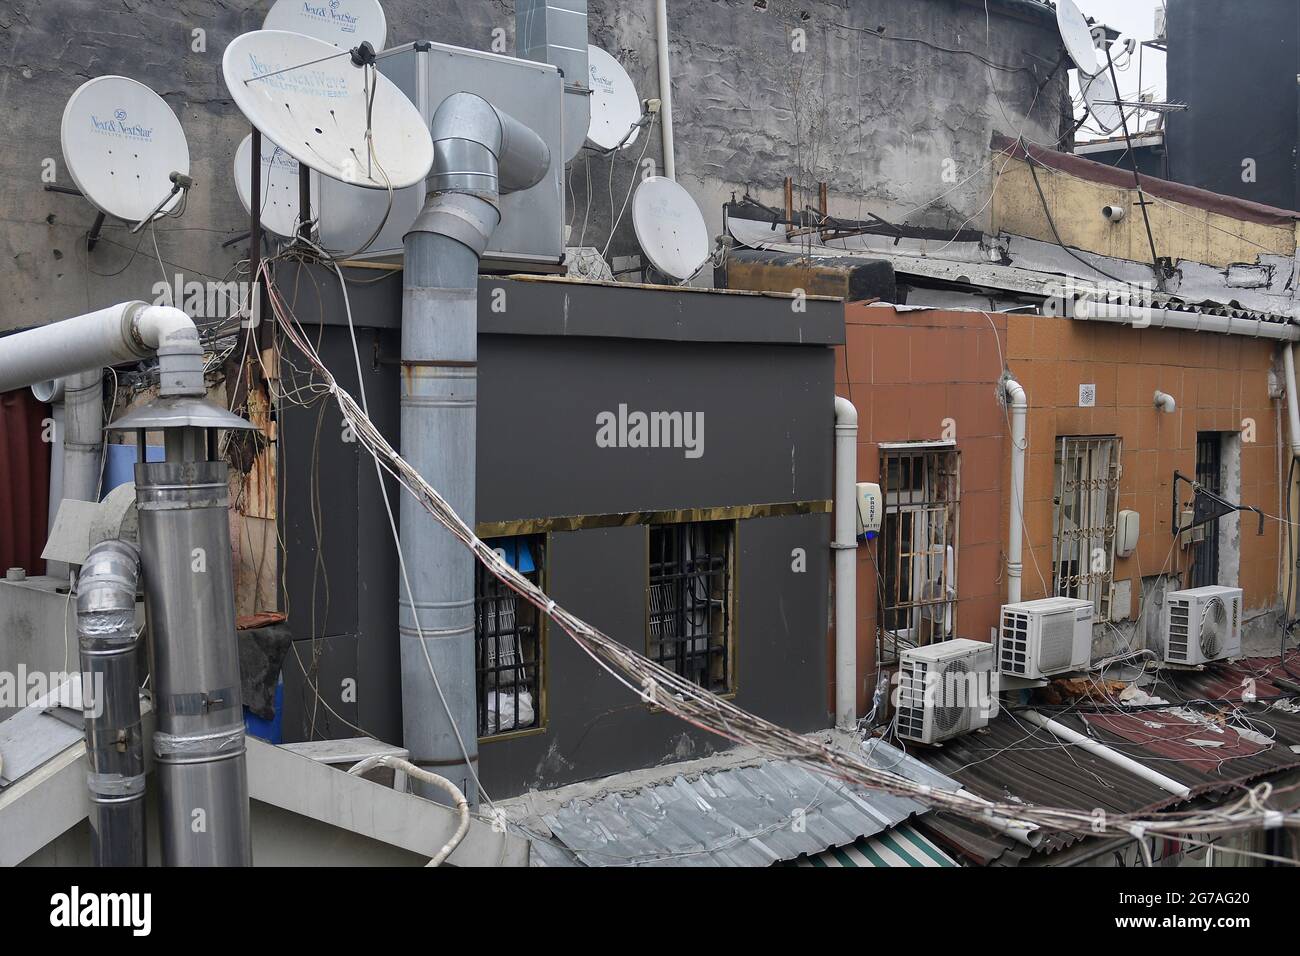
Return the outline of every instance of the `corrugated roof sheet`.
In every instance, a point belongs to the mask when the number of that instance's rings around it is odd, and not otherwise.
[[[960,865],[914,827],[904,824],[871,837],[864,837],[847,846],[829,849],[819,854],[804,857],[785,865],[815,868],[929,868],[956,867]]]
[[[1148,692],[1170,702],[1168,706],[1118,711],[1084,706],[1059,710],[1043,707],[1041,712],[1188,786],[1195,798],[1239,789],[1245,783],[1300,766],[1300,715],[1287,704],[1273,705],[1267,698],[1289,695],[1297,689],[1276,658],[1213,664],[1203,671],[1167,672]],[[1004,712],[984,730],[946,742],[942,748],[917,749],[914,755],[982,797],[1089,811],[1098,808],[1117,813],[1155,812],[1183,802],[1166,791]],[[944,846],[980,864],[1016,864],[1028,855],[1026,848],[983,825],[944,814],[925,816],[921,826]],[[1219,727],[1175,712],[1189,701],[1222,701],[1223,713],[1235,709],[1250,722],[1244,735],[1228,723]],[[1083,839],[1071,834],[1046,834],[1040,852],[1054,853]],[[1248,682],[1252,680],[1258,703],[1236,704]],[[1196,712],[1213,719],[1215,709],[1201,704]],[[1193,742],[1202,740],[1221,744],[1216,747]]]
[[[555,842],[539,840],[533,845],[536,865],[635,866],[766,866],[855,842],[861,837],[877,834],[926,811],[923,805],[913,801],[851,787],[787,761],[764,761],[754,765],[711,771],[627,792],[611,793],[592,800],[574,800],[542,818]]]

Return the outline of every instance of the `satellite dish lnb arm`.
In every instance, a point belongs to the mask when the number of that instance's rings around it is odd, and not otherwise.
[[[154,220],[166,205],[179,193],[183,191],[187,192],[193,186],[193,179],[189,176],[173,170],[169,177],[173,185],[171,190],[153,209],[144,219],[131,228],[130,234],[135,235],[146,225]]]

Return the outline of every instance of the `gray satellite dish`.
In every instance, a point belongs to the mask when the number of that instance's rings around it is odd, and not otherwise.
[[[646,256],[657,270],[678,280],[686,280],[692,277],[709,257],[709,237],[702,214],[689,193],[675,181],[664,177],[649,177],[638,186],[633,202],[633,223],[638,240]]]
[[[1083,80],[1083,94],[1089,110],[1101,131],[1111,134],[1123,124],[1123,117],[1118,102],[1118,94],[1108,71],[1104,71],[1089,79]]]
[[[61,123],[61,146],[69,173],[80,192],[101,212],[135,224],[172,210],[183,198],[179,192],[168,202],[168,195],[173,192],[172,173],[189,176],[190,158],[185,135],[175,114],[162,98],[141,83],[122,76],[105,76],[88,81],[78,88],[66,104]]]
[[[300,185],[300,165],[295,159],[268,138],[263,137],[261,147],[261,196],[259,220],[262,227],[285,238],[293,238],[297,233],[299,225]],[[244,138],[237,149],[233,169],[237,194],[246,212],[251,213],[252,181],[251,168],[252,134]],[[316,198],[319,194],[319,174],[310,171],[311,195]]]
[[[610,54],[595,46],[588,46],[591,95],[591,119],[587,137],[587,145],[594,149],[607,152],[621,146],[626,149],[635,142],[641,131],[633,126],[641,117],[641,105],[634,84],[622,66]]]
[[[1056,10],[1058,26],[1066,51],[1079,70],[1087,77],[1096,76],[1102,69],[1092,31],[1086,19],[1073,0],[1057,0]]]
[[[424,181],[433,163],[433,146],[428,126],[410,100],[383,74],[353,65],[348,53],[318,39],[287,32],[262,30],[241,35],[229,44],[223,58],[223,77],[236,104],[251,124],[304,165],[341,182],[373,189],[402,188]],[[372,125],[372,138],[367,137],[368,118]],[[368,97],[366,83],[373,85]]]
[[[276,0],[264,20],[263,29],[292,32],[322,40],[340,48],[350,49],[368,41],[376,51],[383,50],[386,41],[387,27],[385,12],[377,0]]]

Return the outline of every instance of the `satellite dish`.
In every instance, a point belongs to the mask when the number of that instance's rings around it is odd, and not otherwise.
[[[623,143],[623,148],[631,147],[641,132],[639,128],[631,129],[641,116],[640,99],[629,75],[613,56],[595,46],[589,46],[589,63],[591,94],[591,121],[587,136],[587,143],[591,148],[608,152]]]
[[[656,269],[678,280],[690,279],[709,256],[709,237],[702,214],[691,196],[676,181],[663,177],[649,177],[638,186],[633,202],[633,223],[638,240],[647,257]]]
[[[363,42],[369,42],[376,51],[383,50],[386,39],[387,29],[386,16],[378,0],[315,0],[309,3],[302,0],[276,0],[264,20],[263,29],[290,32],[315,38],[349,50]]]
[[[155,214],[168,212],[183,200],[179,191],[169,203],[167,199],[173,188],[171,173],[190,174],[190,157],[186,138],[176,115],[161,97],[139,82],[121,76],[105,76],[88,81],[78,88],[66,104],[61,123],[61,147],[68,170],[79,191],[102,213],[136,224]]]
[[[292,238],[298,234],[299,212],[300,167],[298,161],[264,136],[261,148],[261,197],[259,218],[262,227],[285,238]],[[239,145],[234,159],[234,174],[236,190],[245,211],[251,213],[252,191],[251,161],[253,136],[249,134]],[[311,172],[311,196],[319,197],[318,174]]]
[[[1116,105],[1119,98],[1113,81],[1106,70],[1084,81],[1083,94],[1089,110],[1100,129],[1106,133],[1112,133],[1122,125],[1123,117],[1120,106]]]
[[[393,83],[377,71],[355,67],[350,57],[325,41],[288,32],[262,30],[241,35],[229,44],[223,58],[223,76],[235,103],[252,124],[294,158],[317,172],[346,183],[373,189],[402,188],[424,181],[433,163],[433,147],[429,130],[416,107]],[[367,144],[367,115],[373,123],[373,160]],[[368,107],[366,89],[368,75],[374,102]]]
[[[1066,51],[1079,70],[1087,77],[1093,77],[1102,71],[1096,45],[1093,39],[1092,30],[1083,14],[1072,0],[1057,0],[1056,10],[1058,26]]]

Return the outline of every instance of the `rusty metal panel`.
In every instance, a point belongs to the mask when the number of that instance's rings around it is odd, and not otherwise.
[[[40,556],[47,537],[51,445],[43,431],[50,416],[49,407],[38,402],[27,388],[0,394],[0,516],[0,571],[12,567],[23,567],[29,575],[45,574],[45,563]]]

